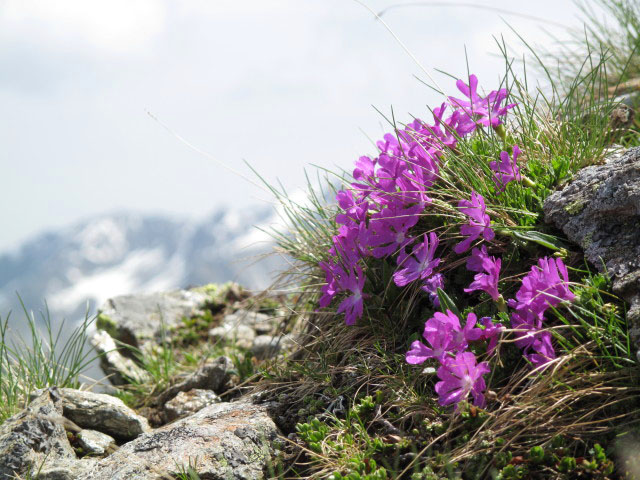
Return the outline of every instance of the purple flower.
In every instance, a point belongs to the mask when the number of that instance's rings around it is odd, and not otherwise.
[[[511,322],[512,328],[516,335],[516,345],[523,350],[524,355],[532,364],[535,368],[543,366],[555,357],[555,351],[552,344],[552,337],[550,332],[541,330],[543,318],[528,309],[527,311],[514,312],[511,317]]]
[[[465,350],[470,342],[480,339],[483,333],[482,329],[476,327],[477,319],[475,313],[468,313],[467,322],[464,328],[461,327],[460,320],[450,309],[446,313],[436,312],[432,318],[428,319],[425,325],[424,336],[430,335],[439,331],[442,324],[447,325],[451,327],[452,335],[452,340],[450,346],[451,351],[461,351]]]
[[[433,274],[433,269],[437,267],[441,260],[438,258],[434,259],[434,255],[439,243],[438,238],[434,232],[430,232],[429,236],[424,235],[424,241],[414,247],[410,256],[403,249],[400,253],[397,260],[399,267],[397,271],[393,274],[394,283],[398,286],[404,286],[418,279],[425,280]]]
[[[428,359],[433,358],[438,359],[441,363],[452,347],[453,337],[453,329],[451,325],[443,323],[439,323],[432,329],[425,329],[423,333],[425,340],[429,343],[430,347],[417,340],[413,342],[410,349],[406,354],[406,361],[410,364],[418,364],[422,363]]]
[[[437,288],[444,289],[444,276],[440,273],[436,273],[430,277],[425,281],[423,286],[421,287],[423,291],[429,293],[430,300],[435,308],[440,308],[440,301],[437,292]]]
[[[413,238],[408,235],[408,230],[416,224],[419,219],[419,215],[425,208],[421,205],[416,205],[408,208],[403,208],[399,206],[389,206],[380,211],[371,215],[371,219],[369,225],[370,234],[367,245],[373,248],[372,255],[377,258],[381,258],[390,255],[403,248],[413,241]]]
[[[487,348],[487,352],[490,356],[494,351],[497,346],[498,341],[501,334],[504,329],[503,325],[499,323],[494,323],[490,317],[484,317],[480,319],[480,323],[485,327],[483,331],[481,339],[489,342]]]
[[[398,180],[397,185],[404,192],[404,196],[407,201],[418,202],[426,204],[431,203],[431,198],[427,195],[427,191],[433,184],[437,180],[439,172],[438,161],[438,156],[441,152],[433,147],[428,149],[414,141],[409,149],[407,162],[410,168],[403,173],[403,178]]]
[[[486,246],[483,245],[481,249],[473,248],[472,253],[467,262],[467,268],[472,271],[483,271],[487,273],[477,273],[474,277],[474,281],[463,291],[468,292],[479,290],[484,291],[490,295],[494,301],[498,301],[500,295],[498,291],[498,283],[501,266],[501,259],[497,259],[493,257],[488,256]]]
[[[325,273],[326,284],[321,288],[322,295],[318,302],[321,309],[327,307],[335,296],[340,290],[339,283],[340,279],[346,276],[343,268],[335,263],[331,260],[324,262],[320,262],[319,266]]]
[[[329,250],[329,254],[339,257],[342,263],[349,269],[355,265],[355,264],[368,253],[361,247],[367,243],[369,233],[364,222],[359,224],[342,225],[338,231],[339,233],[333,237],[333,246]]]
[[[460,352],[453,358],[446,358],[442,366],[438,369],[437,374],[441,381],[435,385],[435,389],[439,396],[439,403],[443,406],[455,403],[456,404],[465,399],[471,394],[475,405],[481,407],[485,407],[485,399],[483,393],[486,388],[486,384],[483,378],[484,375],[490,372],[489,366],[487,362],[482,362],[477,365],[477,360],[474,354],[470,352]]]
[[[464,113],[465,117],[460,123],[459,127],[463,126],[467,133],[474,130],[477,124],[485,126],[489,126],[496,127],[502,123],[500,117],[507,114],[508,109],[513,108],[516,104],[511,104],[504,106],[500,105],[508,97],[508,92],[505,88],[498,91],[493,91],[484,98],[480,97],[477,92],[478,80],[476,76],[472,74],[469,77],[469,85],[465,84],[462,80],[458,80],[456,84],[459,91],[466,96],[469,100],[464,100],[453,97],[448,97],[450,104],[455,108]]]
[[[482,235],[486,241],[490,241],[496,236],[490,226],[490,217],[486,212],[486,208],[483,196],[472,190],[471,197],[471,201],[467,200],[459,200],[458,209],[469,217],[469,223],[462,226],[459,233],[469,237],[455,246],[454,251],[458,254],[463,253],[469,249],[472,242]]]
[[[345,190],[337,192],[336,197],[338,204],[344,213],[336,215],[336,223],[347,225],[364,222],[369,208],[369,202],[363,200],[354,196],[352,190]]]
[[[521,152],[518,146],[514,144],[513,149],[513,156],[512,160],[506,151],[501,151],[500,156],[501,161],[500,164],[494,161],[490,162],[490,167],[494,172],[494,181],[499,191],[504,191],[506,184],[514,180],[521,181],[521,176],[519,170],[519,168],[516,163],[518,156]]]
[[[352,292],[352,295],[343,300],[338,307],[337,314],[345,313],[345,323],[348,325],[354,325],[358,319],[362,316],[363,310],[363,289],[366,278],[363,273],[360,267],[356,264],[355,269],[350,270],[347,276],[339,279],[338,283],[342,290]]]
[[[532,266],[531,270],[522,280],[522,284],[516,295],[516,300],[511,299],[508,303],[510,307],[514,308],[519,312],[531,312],[541,319],[549,306],[555,307],[563,301],[574,301],[575,295],[568,289],[568,273],[566,267],[560,258],[551,258],[545,257],[538,260],[538,265]]]
[[[438,312],[425,323],[425,328],[423,332],[423,337],[430,346],[425,345],[419,341],[414,341],[406,355],[406,361],[411,364],[423,363],[427,359],[434,358],[443,363],[448,355],[463,351],[467,348],[469,342],[480,339],[484,331],[476,327],[477,317],[472,313],[468,314],[466,326],[461,329],[459,318],[448,309],[446,314]]]

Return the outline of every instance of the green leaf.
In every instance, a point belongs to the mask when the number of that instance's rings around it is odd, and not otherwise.
[[[440,306],[443,313],[446,313],[447,310],[450,310],[461,319],[461,315],[453,300],[440,288],[437,288],[437,292],[440,303]]]
[[[514,236],[522,240],[534,242],[547,248],[557,251],[566,251],[568,246],[557,237],[536,231],[531,230],[529,231],[513,231]]]

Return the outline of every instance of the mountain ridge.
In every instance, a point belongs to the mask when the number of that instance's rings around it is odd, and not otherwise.
[[[218,208],[202,219],[192,220],[160,215],[121,211],[103,214],[57,229],[45,231],[24,242],[21,246],[0,256],[0,311],[4,318],[9,310],[16,312],[21,309],[17,292],[28,308],[37,310],[47,305],[52,316],[76,319],[83,317],[87,307],[92,312],[108,298],[116,295],[147,292],[234,280],[251,289],[265,289],[283,261],[274,254],[255,261],[273,250],[273,241],[263,230],[278,226],[277,215],[271,205],[259,205],[249,209]]]

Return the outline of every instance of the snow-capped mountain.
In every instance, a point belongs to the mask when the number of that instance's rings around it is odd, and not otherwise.
[[[274,275],[283,264],[283,259],[275,254],[259,260],[261,256],[273,250],[272,239],[257,227],[267,229],[278,222],[272,207],[267,205],[238,211],[220,208],[203,221],[187,221],[165,217],[125,213],[102,215],[57,231],[46,232],[25,243],[16,251],[0,256],[0,313],[4,319],[9,310],[13,310],[13,328],[21,329],[16,323],[21,316],[16,291],[30,310],[43,310],[45,299],[53,319],[66,318],[73,321],[83,317],[88,304],[91,312],[108,298],[117,295],[170,289],[233,280],[249,288],[257,289],[267,287]]]

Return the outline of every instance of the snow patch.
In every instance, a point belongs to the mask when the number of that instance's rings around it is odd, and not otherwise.
[[[137,250],[130,253],[123,262],[113,267],[103,269],[83,278],[78,278],[74,284],[52,294],[48,300],[51,307],[58,311],[72,310],[84,302],[91,301],[100,304],[110,297],[126,294],[130,294],[147,290],[147,282],[141,283],[141,279],[149,277],[149,271],[160,270],[152,278],[157,280],[149,283],[154,287],[166,288],[178,283],[181,278],[171,278],[167,271],[162,268],[165,257],[164,251],[161,247],[151,250]],[[164,283],[157,281],[158,275],[164,277]]]

